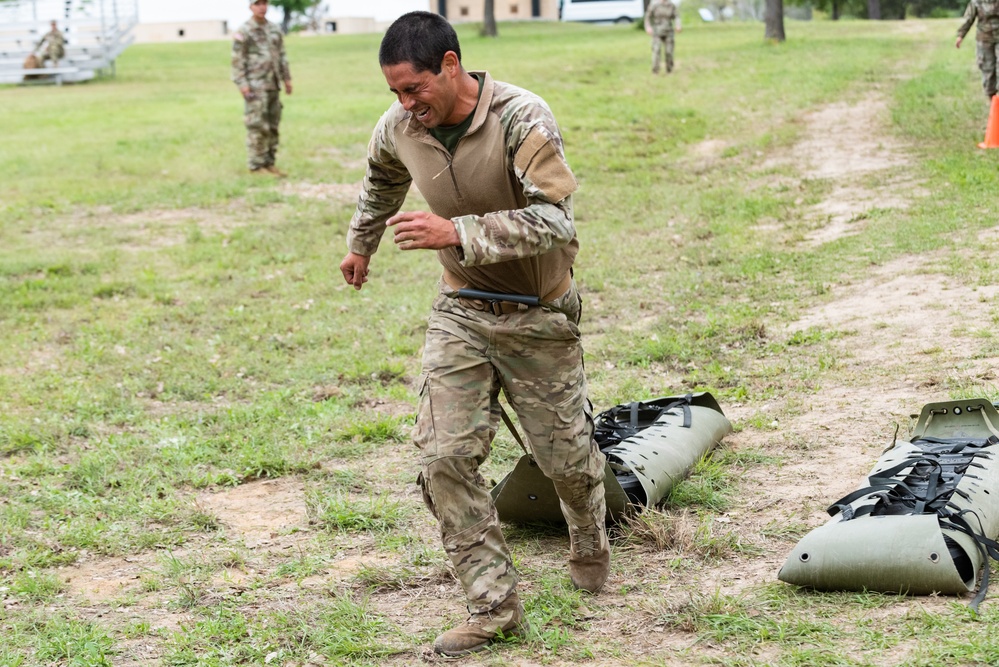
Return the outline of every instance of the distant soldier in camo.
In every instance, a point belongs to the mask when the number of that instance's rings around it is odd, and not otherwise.
[[[604,456],[597,448],[584,374],[579,325],[581,301],[571,273],[578,248],[571,197],[578,185],[564,157],[562,135],[549,107],[538,95],[493,79],[487,72],[464,70],[457,35],[445,18],[429,12],[410,12],[393,23],[382,40],[378,59],[387,84],[397,99],[379,121],[369,142],[367,175],[348,233],[348,252],[340,266],[345,280],[359,290],[368,279],[368,265],[387,227],[400,250],[434,250],[444,270],[427,325],[414,439],[421,455],[420,484],[424,501],[438,521],[444,548],[464,589],[469,619],[436,638],[434,651],[452,657],[486,648],[496,637],[523,634],[528,625],[517,589],[518,578],[488,487],[478,468],[487,457],[500,420],[500,391],[518,416],[537,467],[554,482],[569,529],[568,568],[572,585],[595,594],[608,577],[611,554],[605,527]],[[414,183],[430,210],[399,211]],[[464,293],[467,288],[500,294],[499,299]],[[514,295],[530,295],[531,305],[513,302]]]
[[[58,29],[56,21],[51,21],[49,32],[45,34],[36,46],[36,51],[40,53],[39,64],[44,67],[47,60],[50,63],[49,67],[59,67],[59,62],[65,55],[65,38],[62,32]]]
[[[232,59],[232,77],[245,101],[244,120],[247,131],[248,167],[251,173],[268,174],[280,177],[286,175],[275,167],[275,159],[279,141],[279,127],[283,106],[279,97],[282,84],[287,94],[292,94],[292,82],[281,30],[266,19],[268,0],[257,0],[249,4],[252,16],[233,36]]]
[[[977,64],[981,72],[983,89],[986,96],[989,100],[997,93],[997,62],[999,62],[999,0],[972,0],[968,3],[964,16],[963,22],[957,31],[956,47],[960,48],[964,38],[969,31],[973,23],[977,20],[976,39],[976,48]]]
[[[666,73],[670,73],[674,66],[674,23],[676,32],[680,32],[682,28],[676,5],[670,0],[652,0],[648,7],[644,19],[645,31],[652,36],[652,72],[656,75],[660,70],[660,63],[664,60]]]

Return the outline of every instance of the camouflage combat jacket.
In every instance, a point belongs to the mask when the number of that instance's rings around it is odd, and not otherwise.
[[[282,82],[291,80],[290,72],[281,31],[276,25],[270,22],[258,23],[252,17],[233,34],[232,59],[232,81],[240,88],[247,87],[257,90],[279,90]]]
[[[539,97],[518,87],[493,80],[485,71],[476,73],[485,80],[470,128],[451,154],[397,101],[379,120],[368,146],[368,166],[357,208],[349,226],[348,249],[366,257],[376,252],[388,219],[401,208],[411,184],[415,184],[433,213],[453,221],[462,245],[437,251],[439,262],[466,286],[496,292],[546,296],[565,277],[578,251],[571,197],[578,185],[564,158],[562,136],[548,105]]]
[[[957,31],[957,36],[963,39],[977,18],[978,23],[976,34],[977,41],[993,43],[999,41],[999,0],[971,0],[966,9],[963,22]]]
[[[669,0],[654,0],[648,7],[645,19],[645,23],[646,27],[651,27],[653,34],[658,36],[662,36],[674,31],[674,22],[677,17],[677,10],[675,5]]]
[[[62,32],[57,29],[52,29],[42,37],[35,49],[41,48],[44,44],[46,47],[46,53],[57,58],[61,58],[65,52],[65,37]]]

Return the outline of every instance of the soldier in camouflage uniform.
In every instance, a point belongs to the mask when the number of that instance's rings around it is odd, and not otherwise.
[[[659,72],[661,60],[664,60],[666,73],[670,73],[673,69],[674,61],[674,22],[676,33],[682,30],[680,21],[676,7],[671,0],[652,0],[648,7],[644,19],[645,31],[652,36],[652,70],[654,74]]]
[[[610,550],[605,530],[604,457],[596,446],[583,368],[579,326],[580,299],[570,271],[578,249],[571,198],[578,185],[564,158],[561,133],[545,101],[530,92],[463,68],[457,35],[445,19],[430,12],[410,12],[393,23],[382,40],[379,55],[382,72],[397,100],[378,122],[368,147],[368,169],[348,236],[348,252],[340,267],[346,281],[359,290],[368,279],[369,261],[387,227],[400,250],[434,249],[444,271],[428,322],[414,440],[421,453],[420,483],[425,503],[438,520],[444,547],[464,588],[470,618],[438,637],[433,648],[452,657],[484,648],[499,634],[522,634],[528,627],[516,589],[518,578],[487,486],[479,471],[499,425],[501,389],[518,416],[537,465],[554,482],[570,532],[569,569],[573,586],[594,593],[602,587],[609,572]],[[458,296],[461,288],[540,297],[540,306]],[[430,211],[399,211],[413,182],[429,204]]]
[[[60,61],[65,55],[65,38],[62,32],[58,29],[56,21],[52,21],[50,25],[50,31],[43,36],[36,47],[37,52],[45,45],[44,51],[40,51],[41,55],[39,66],[45,66],[45,61],[51,61],[50,67],[58,67]]]
[[[232,80],[237,86],[245,101],[244,120],[247,132],[248,168],[253,173],[271,174],[280,177],[285,176],[275,165],[275,158],[279,140],[279,127],[283,105],[279,99],[282,83],[287,94],[292,94],[292,82],[281,30],[266,19],[268,0],[257,0],[249,5],[253,16],[233,36],[232,59]]]
[[[963,22],[957,31],[956,47],[960,48],[962,42],[974,22],[978,21],[976,36],[977,63],[982,75],[982,84],[986,97],[990,100],[997,92],[997,61],[999,61],[999,0],[971,0],[966,9]]]

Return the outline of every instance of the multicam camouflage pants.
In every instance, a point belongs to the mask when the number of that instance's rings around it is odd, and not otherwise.
[[[283,107],[277,90],[253,90],[250,99],[245,100],[244,121],[247,131],[248,168],[256,169],[274,164],[279,138],[279,126]]]
[[[670,31],[662,35],[654,34],[652,37],[652,69],[653,73],[658,73],[660,69],[660,64],[661,60],[665,62],[666,71],[671,73],[674,63],[673,59],[674,53],[674,32]]]
[[[976,48],[977,64],[981,72],[982,78],[982,86],[987,98],[991,99],[997,92],[997,60],[999,60],[999,43],[976,41]]]
[[[470,613],[483,613],[496,607],[512,593],[518,580],[487,485],[479,472],[479,466],[487,457],[500,420],[498,397],[501,389],[518,417],[535,461],[555,485],[565,517],[571,525],[586,526],[605,521],[605,504],[603,482],[605,459],[593,440],[593,423],[586,388],[579,331],[580,300],[575,285],[551,304],[552,308],[534,307],[499,315],[470,308],[465,301],[448,297],[455,292],[443,283],[430,315],[424,351],[418,417],[413,437],[422,454],[420,479],[426,504],[439,522],[444,547],[464,588]]]
[[[58,43],[47,43],[46,48],[43,54],[42,64],[47,61],[51,62],[50,67],[58,67],[59,61],[64,57],[65,51],[63,45]]]

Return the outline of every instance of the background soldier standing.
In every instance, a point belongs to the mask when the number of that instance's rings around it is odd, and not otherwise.
[[[676,6],[671,0],[652,0],[648,7],[644,19],[645,30],[652,38],[652,70],[654,74],[659,72],[661,56],[665,61],[666,74],[673,70],[674,58],[674,21],[676,26],[676,33],[682,30]]]
[[[286,175],[275,167],[275,159],[279,138],[279,127],[283,105],[279,99],[282,82],[287,95],[292,93],[292,82],[281,31],[276,25],[266,20],[268,0],[257,0],[249,5],[253,16],[233,35],[232,62],[232,80],[237,86],[245,101],[244,121],[247,129],[248,168],[253,173],[268,173],[281,177]]]
[[[990,100],[997,92],[997,60],[999,60],[999,0],[971,0],[966,9],[963,22],[957,31],[956,47],[960,49],[963,39],[977,18],[978,23],[976,31],[976,47],[977,63],[982,75],[982,84],[986,97]]]
[[[444,548],[463,587],[470,618],[437,638],[433,650],[452,657],[485,648],[498,634],[521,634],[528,626],[516,589],[518,578],[489,490],[479,471],[499,425],[501,389],[518,416],[536,464],[554,483],[570,531],[569,572],[574,587],[594,593],[602,587],[609,572],[610,550],[605,528],[604,457],[594,442],[578,324],[582,305],[570,271],[578,250],[571,197],[578,185],[564,158],[560,131],[545,101],[530,92],[463,68],[457,36],[446,19],[430,12],[410,12],[393,23],[382,40],[378,58],[388,86],[398,99],[378,122],[368,147],[368,169],[348,236],[348,252],[340,266],[345,280],[359,290],[367,280],[369,262],[388,226],[400,250],[434,249],[444,269],[427,327],[414,439],[421,452],[420,484],[426,504],[439,523]],[[398,213],[414,180],[431,210]],[[500,298],[535,294],[534,305],[467,295],[462,287],[498,293]]]
[[[41,57],[40,66],[45,66],[45,61],[51,61],[51,67],[58,67],[59,61],[65,56],[65,38],[61,31],[58,29],[56,21],[52,20],[50,25],[51,27],[50,31],[43,36],[36,47],[36,51],[40,50],[44,44],[46,49],[41,52]]]

